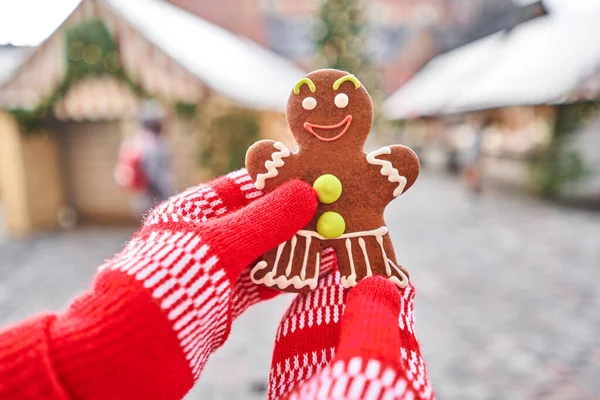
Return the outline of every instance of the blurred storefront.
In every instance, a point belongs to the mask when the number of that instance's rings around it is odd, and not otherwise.
[[[363,18],[368,30],[364,45],[370,55],[370,62],[375,65],[379,73],[380,84],[386,93],[396,90],[426,62],[439,53],[528,19],[542,15],[545,11],[538,0],[524,6],[516,4],[511,0],[466,0],[456,1],[434,0],[355,0],[330,2],[348,8],[350,13]],[[226,29],[246,37],[296,62],[307,69],[314,68],[317,51],[316,43],[324,32],[322,8],[326,0],[220,0],[167,0],[170,2]]]
[[[0,82],[2,82],[8,78],[18,67],[23,61],[31,49],[30,47],[24,47],[9,45],[0,45]],[[2,186],[0,183],[0,203],[2,200]],[[0,176],[2,176],[1,168],[3,164],[0,160]]]
[[[146,98],[157,98],[167,110],[166,129],[178,191],[212,175],[199,161],[212,142],[207,136],[213,121],[233,115],[252,115],[258,136],[291,142],[283,114],[289,90],[303,72],[287,60],[247,40],[243,39],[163,1],[155,0],[83,0],[57,30],[22,62],[19,68],[0,84],[0,108],[5,110],[0,116],[0,181],[6,224],[11,235],[24,235],[39,229],[57,227],[57,217],[65,207],[73,207],[82,219],[104,222],[124,221],[130,219],[128,194],[120,190],[114,182],[113,175],[120,143],[139,129],[137,119],[140,102]]]
[[[593,136],[600,136],[600,131],[593,133],[588,126],[598,111],[597,102],[600,97],[598,73],[600,69],[600,47],[597,40],[600,36],[600,10],[576,11],[563,11],[559,9],[548,15],[519,25],[509,31],[502,31],[438,56],[430,62],[413,78],[385,101],[384,112],[389,118],[402,122],[404,139],[415,147],[444,149],[449,155],[463,153],[472,143],[473,131],[471,119],[484,116],[488,123],[484,126],[482,147],[486,177],[522,187],[540,184],[545,179],[560,179],[560,177],[541,176],[551,171],[553,162],[566,164],[557,157],[568,154],[569,162],[589,171],[586,188],[578,187],[577,191],[580,195],[600,198],[600,187],[594,181],[594,175],[600,174],[596,160],[583,150],[594,142]],[[576,182],[581,174],[572,169],[568,172],[556,170],[556,175],[570,175]],[[587,140],[579,140],[579,131],[587,131]],[[554,195],[552,186],[541,190]]]

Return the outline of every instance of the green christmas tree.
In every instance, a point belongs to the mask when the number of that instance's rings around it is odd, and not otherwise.
[[[368,39],[367,0],[324,0],[321,6],[318,19],[315,25],[314,32],[316,51],[315,68],[333,68],[347,71],[355,75],[365,86],[369,90],[375,106],[375,116],[374,127],[376,131],[381,127],[383,122],[378,112],[381,108],[382,96],[379,86],[376,72],[371,62],[367,44]]]

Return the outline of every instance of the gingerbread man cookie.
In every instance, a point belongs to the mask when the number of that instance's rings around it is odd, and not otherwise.
[[[289,292],[305,292],[316,287],[319,274],[321,249],[331,246],[336,252],[343,286],[349,288],[365,277],[376,274],[386,276],[401,288],[408,284],[408,274],[396,261],[393,247],[383,216],[386,205],[411,187],[419,174],[419,162],[415,153],[407,147],[399,145],[387,146],[367,154],[363,149],[373,121],[373,106],[369,94],[356,77],[343,71],[326,69],[312,72],[298,82],[291,93],[287,104],[287,121],[298,145],[298,152],[292,152],[281,143],[268,140],[259,141],[249,148],[246,157],[246,166],[258,189],[268,192],[290,179],[296,178],[311,184],[318,193],[319,205],[314,219],[291,239],[265,254],[260,262],[252,269],[253,282]]]

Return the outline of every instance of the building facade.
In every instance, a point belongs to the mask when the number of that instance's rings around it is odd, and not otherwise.
[[[384,90],[389,93],[398,88],[435,55],[496,31],[514,25],[515,21],[532,16],[542,11],[533,9],[523,12],[509,0],[371,0],[365,3],[365,12],[368,17],[369,42],[368,50],[374,63],[381,75]],[[313,36],[318,27],[316,22],[321,0],[246,0],[242,2],[234,0],[224,0],[217,2],[209,0],[168,0],[173,4],[216,24],[230,31],[244,36],[298,63],[306,69],[311,69],[314,56]]]
[[[56,31],[28,55],[0,84],[0,189],[7,228],[11,235],[20,236],[42,229],[57,228],[67,215],[76,215],[88,221],[110,223],[134,220],[129,207],[131,196],[116,184],[113,175],[122,141],[139,131],[139,106],[148,98],[156,99],[165,108],[164,133],[169,147],[178,192],[211,177],[214,171],[201,165],[201,155],[211,143],[210,138],[211,121],[232,118],[237,114],[251,115],[255,135],[240,146],[246,148],[261,136],[290,143],[291,135],[286,128],[284,113],[288,90],[305,73],[286,59],[203,20],[165,2],[138,0],[83,0]],[[231,170],[234,152],[214,152],[221,158],[220,162]],[[230,57],[242,56],[249,67],[247,71],[238,71]]]

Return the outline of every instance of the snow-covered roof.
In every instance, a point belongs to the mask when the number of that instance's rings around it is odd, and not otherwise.
[[[290,61],[266,49],[244,37],[231,33],[163,0],[83,0],[59,28],[34,51],[8,79],[0,80],[0,102],[3,106],[15,108],[32,108],[53,90],[66,71],[64,49],[67,28],[88,19],[100,18],[109,26],[109,30],[119,36],[124,69],[149,93],[156,94],[172,101],[192,102],[203,97],[203,87],[239,105],[260,110],[284,112],[290,89],[305,73]]]
[[[116,12],[134,26],[136,30],[171,57],[182,65],[216,92],[241,104],[261,109],[284,110],[289,92],[295,83],[304,75],[303,71],[290,61],[258,45],[246,38],[232,33],[208,22],[199,17],[161,0],[104,0]]]
[[[500,32],[436,57],[402,87],[388,98],[384,104],[384,113],[393,120],[517,105],[549,104],[562,103],[586,79],[594,73],[600,66],[600,9],[592,9],[585,12],[577,11],[559,12],[521,24],[508,33]]]
[[[19,66],[23,61],[30,48],[28,47],[0,46],[0,84],[2,84]]]

